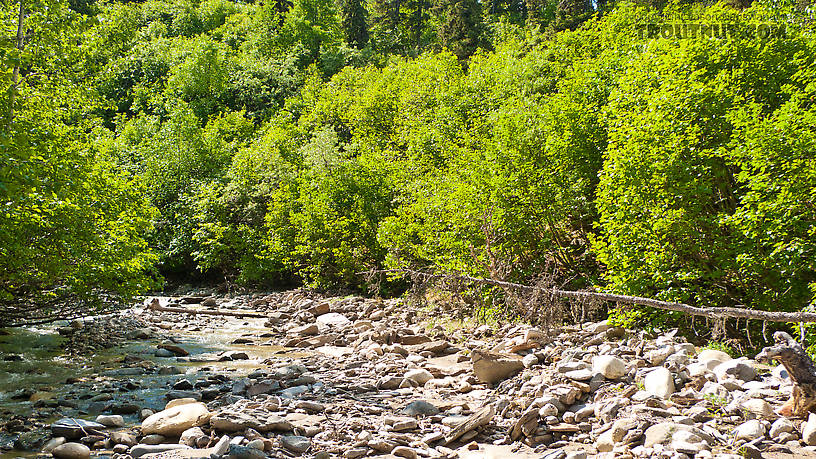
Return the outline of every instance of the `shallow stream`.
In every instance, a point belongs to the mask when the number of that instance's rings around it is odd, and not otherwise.
[[[236,338],[246,334],[261,335],[265,330],[264,319],[219,319],[198,330],[186,330],[183,322],[178,323],[180,329],[163,330],[164,335],[173,337],[176,343],[191,354],[187,357],[155,357],[159,339],[127,341],[118,346],[95,353],[91,356],[67,357],[61,352],[61,342],[65,339],[57,333],[58,324],[46,327],[10,329],[7,335],[0,335],[0,421],[5,421],[14,416],[28,416],[38,410],[51,410],[55,414],[46,418],[48,423],[66,415],[92,420],[96,417],[93,402],[98,406],[100,401],[137,404],[140,408],[162,409],[167,401],[166,394],[179,379],[187,379],[192,383],[206,375],[225,374],[233,377],[248,374],[265,365],[260,363],[270,358],[285,360],[305,355],[282,347],[262,344],[231,344]],[[146,360],[158,367],[175,367],[181,371],[176,374],[132,374],[139,365],[121,363],[126,356],[135,356]],[[217,361],[218,354],[226,351],[241,351],[249,355],[249,360]],[[4,453],[0,450],[0,459],[32,456],[37,453],[15,450]],[[6,446],[13,442],[14,435],[0,431],[0,446]],[[124,415],[127,426],[138,424],[138,414]]]

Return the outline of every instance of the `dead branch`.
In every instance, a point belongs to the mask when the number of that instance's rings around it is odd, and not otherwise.
[[[266,318],[267,316],[258,312],[250,311],[245,312],[237,311],[205,310],[176,307],[165,307],[161,306],[158,300],[154,298],[149,305],[147,309],[152,311],[182,313],[196,315],[200,314],[203,315],[226,316],[259,318]]]
[[[409,269],[374,270],[374,273],[393,274],[406,274],[415,279],[420,278],[429,279],[454,279],[510,289],[530,291],[542,291],[556,296],[587,301],[606,301],[626,304],[646,306],[658,309],[679,312],[712,319],[735,318],[758,320],[773,322],[799,323],[816,323],[816,313],[806,312],[776,312],[730,307],[697,307],[681,303],[663,301],[641,297],[589,291],[572,291],[526,285],[486,278],[478,278],[460,274],[438,274],[422,272]]]

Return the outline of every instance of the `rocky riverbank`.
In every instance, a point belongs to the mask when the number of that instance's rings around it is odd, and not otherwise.
[[[31,428],[17,436],[18,446],[40,445],[41,452],[63,459],[81,459],[94,455],[122,459],[211,458],[252,459],[296,457],[567,458],[647,458],[816,457],[816,421],[779,417],[774,411],[788,399],[792,385],[782,368],[765,366],[746,358],[733,359],[722,351],[698,349],[671,333],[654,336],[597,322],[546,330],[518,324],[499,326],[451,326],[442,309],[415,309],[401,300],[379,300],[356,297],[326,298],[304,290],[265,295],[165,298],[161,304],[204,311],[261,312],[264,318],[158,312],[142,307],[103,322],[74,327],[69,341],[87,352],[97,345],[92,336],[107,333],[105,345],[125,339],[124,356],[103,372],[68,381],[50,397],[42,394],[32,403],[31,418],[17,423]],[[225,348],[212,345],[217,338],[229,340]]]

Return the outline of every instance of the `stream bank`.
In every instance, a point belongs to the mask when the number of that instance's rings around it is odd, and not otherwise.
[[[264,319],[151,311],[141,304],[121,314],[61,329],[78,355],[70,359],[49,353],[57,334],[43,333],[41,353],[25,353],[1,400],[4,449],[12,443],[68,459],[89,457],[168,459],[224,457],[231,459],[262,459],[266,457],[548,458],[553,459],[662,457],[667,458],[816,457],[816,420],[786,419],[773,412],[787,400],[792,386],[784,371],[743,358],[734,359],[719,351],[698,349],[671,331],[653,336],[599,322],[542,330],[522,324],[486,325],[455,323],[443,306],[420,310],[399,299],[384,300],[356,297],[323,297],[311,291],[214,297],[159,297],[160,304],[207,311],[260,312]],[[13,450],[3,453],[4,459],[37,453]]]

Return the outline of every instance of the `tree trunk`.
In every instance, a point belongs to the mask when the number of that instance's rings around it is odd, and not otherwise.
[[[14,112],[15,94],[18,82],[20,69],[19,64],[14,66],[12,74],[12,85],[10,89],[9,102],[9,124],[14,120]],[[19,51],[23,49],[23,31],[24,9],[24,5],[23,0],[20,0],[19,6],[16,39],[16,47]]]

